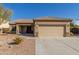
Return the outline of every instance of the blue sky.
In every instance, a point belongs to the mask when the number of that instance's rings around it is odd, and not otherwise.
[[[29,19],[42,17],[49,16],[53,17],[51,16],[56,17],[69,18],[71,18],[75,20],[75,19],[79,19],[79,4],[74,3],[76,4],[71,3],[73,4],[63,3],[47,3],[49,4],[45,3],[44,4],[38,3],[40,4],[36,3],[35,4],[33,3],[24,3],[26,4],[22,3],[15,3],[17,4],[11,3],[4,4],[6,3],[3,4],[4,7],[12,10],[13,12],[12,19],[11,17],[12,20],[21,19],[28,18],[26,19],[31,18]],[[78,21],[74,23],[79,23]]]

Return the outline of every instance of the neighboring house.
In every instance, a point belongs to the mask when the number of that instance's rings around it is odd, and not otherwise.
[[[0,24],[0,34],[2,34],[8,32],[10,27],[9,22],[10,21],[4,21],[4,22]]]
[[[21,19],[16,21],[12,23],[10,23],[10,28],[12,29],[11,33],[21,34],[25,34],[30,35],[30,34],[34,36],[43,37],[63,37],[70,36],[70,24],[72,20],[71,19],[67,19],[63,18],[65,19],[61,18],[57,18],[53,17],[54,18],[48,17],[44,17],[46,18],[37,18],[32,20],[26,19]]]

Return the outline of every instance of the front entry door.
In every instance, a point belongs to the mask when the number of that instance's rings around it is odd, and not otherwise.
[[[31,26],[27,26],[27,31],[26,32],[30,34],[31,32],[32,34],[32,27]]]
[[[32,26],[21,26],[21,28],[20,33],[23,34],[32,34],[33,33],[32,28]]]

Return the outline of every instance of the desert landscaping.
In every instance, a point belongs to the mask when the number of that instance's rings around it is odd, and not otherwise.
[[[8,35],[0,35],[0,55],[34,55],[35,53],[35,40],[34,39],[30,37],[30,38],[22,36],[18,35],[20,36],[16,35],[11,34],[13,35],[9,34],[6,34]],[[13,39],[16,39],[14,38],[18,37],[22,38],[22,42],[19,44],[15,44],[11,45],[7,44],[13,42],[12,38]]]
[[[75,36],[65,37],[55,37],[51,38],[53,37],[49,38],[50,37],[47,38],[43,37],[39,38],[39,37],[26,36],[13,34],[6,34],[8,35],[3,34],[5,35],[0,35],[0,55],[67,55],[65,54],[70,55],[78,55],[79,53],[79,45],[78,47],[79,43],[79,36]],[[18,44],[9,44],[12,43],[15,38],[19,38],[23,40]]]

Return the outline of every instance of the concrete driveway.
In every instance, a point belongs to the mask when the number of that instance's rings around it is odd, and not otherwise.
[[[79,38],[77,37],[68,37],[62,38],[58,37],[60,38],[40,38],[36,40],[36,54],[39,55],[72,55],[70,54],[75,55],[79,54]]]

